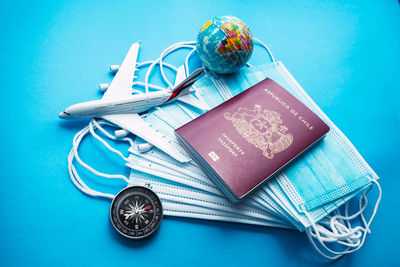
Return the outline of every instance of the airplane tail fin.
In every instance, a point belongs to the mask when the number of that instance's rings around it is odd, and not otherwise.
[[[186,78],[181,81],[177,86],[176,84],[174,88],[170,97],[166,102],[168,102],[179,96],[183,96],[192,93],[191,88],[191,87],[200,76],[203,73],[204,67],[201,67],[193,72]],[[180,66],[178,69],[177,78],[176,80],[179,81],[179,78],[185,77],[184,67]]]

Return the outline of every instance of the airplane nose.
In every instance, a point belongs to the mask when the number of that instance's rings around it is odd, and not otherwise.
[[[59,116],[59,118],[65,119],[69,116],[64,112],[66,111],[61,111],[63,112],[60,112],[58,116]]]

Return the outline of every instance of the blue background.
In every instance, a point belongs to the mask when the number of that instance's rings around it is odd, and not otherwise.
[[[108,219],[109,201],[87,197],[73,186],[67,174],[67,158],[73,135],[88,122],[62,122],[56,116],[61,110],[72,103],[99,98],[96,90],[98,83],[112,80],[106,69],[111,64],[120,64],[131,43],[141,40],[140,61],[154,59],[164,48],[178,41],[193,40],[206,20],[216,15],[232,14],[244,20],[255,36],[268,44],[278,60],[282,61],[293,75],[317,103],[348,137],[381,178],[383,198],[378,214],[372,224],[372,233],[360,251],[336,261],[333,265],[393,265],[398,262],[400,233],[398,208],[400,197],[399,161],[400,99],[400,4],[394,0],[370,1],[248,1],[189,1],[0,1],[0,67],[1,103],[0,110],[2,126],[0,133],[1,154],[0,217],[0,265],[117,265],[121,266],[172,265],[300,265],[329,264],[314,251],[303,232],[190,219],[166,218],[156,235],[146,240],[137,242],[123,239],[114,233]],[[82,147],[82,156],[86,161],[105,172],[130,174],[120,159],[109,154],[92,138],[87,138]],[[104,180],[81,172],[91,186],[113,193],[117,192],[125,185],[121,182]],[[253,63],[261,63],[264,58],[253,56]],[[376,190],[370,194],[370,203],[376,196]],[[118,146],[126,153],[126,146]]]

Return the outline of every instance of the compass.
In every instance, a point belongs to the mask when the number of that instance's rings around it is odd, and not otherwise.
[[[114,227],[119,233],[128,238],[135,239],[140,239],[148,236],[155,232],[159,226],[163,216],[162,205],[160,199],[153,191],[146,187],[142,186],[131,186],[124,189],[118,193],[111,203],[110,214],[111,221]]]

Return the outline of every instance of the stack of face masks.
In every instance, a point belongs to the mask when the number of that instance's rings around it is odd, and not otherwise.
[[[69,166],[71,179],[78,188],[88,194],[113,198],[111,194],[104,194],[88,188],[78,175],[73,165],[74,159],[86,168],[99,175],[110,178],[122,178],[131,185],[141,185],[150,184],[152,190],[156,192],[162,201],[165,215],[224,221],[285,228],[291,228],[305,231],[311,242],[320,254],[328,258],[333,259],[357,250],[362,246],[379,203],[380,194],[369,221],[365,219],[363,214],[367,205],[366,193],[374,183],[380,189],[376,175],[345,136],[317,106],[294,79],[281,62],[276,62],[270,53],[273,63],[243,68],[235,74],[219,76],[209,72],[194,84],[197,97],[203,100],[212,108],[268,77],[278,83],[299,99],[328,124],[331,129],[325,138],[310,149],[257,191],[237,204],[231,203],[207,177],[195,162],[180,163],[155,147],[144,153],[140,152],[139,147],[144,141],[136,137],[134,141],[126,137],[121,139],[130,142],[130,154],[127,159],[95,133],[96,128],[112,139],[118,139],[106,131],[101,125],[109,123],[94,120],[74,138],[74,145],[69,157]],[[131,170],[129,179],[123,176],[102,174],[84,163],[78,156],[78,146],[81,139],[88,131],[108,148],[122,156]],[[185,104],[175,102],[156,108],[147,113],[144,120],[160,132],[176,146],[180,146],[174,134],[175,129],[205,112]],[[348,200],[360,195],[358,211],[351,215],[348,214]],[[361,221],[360,225],[353,227],[351,223],[356,217]],[[342,247],[340,251],[332,250],[332,244],[337,250],[336,243]],[[344,204],[344,208],[341,213],[338,208]],[[188,156],[184,150],[180,148],[180,152]]]

